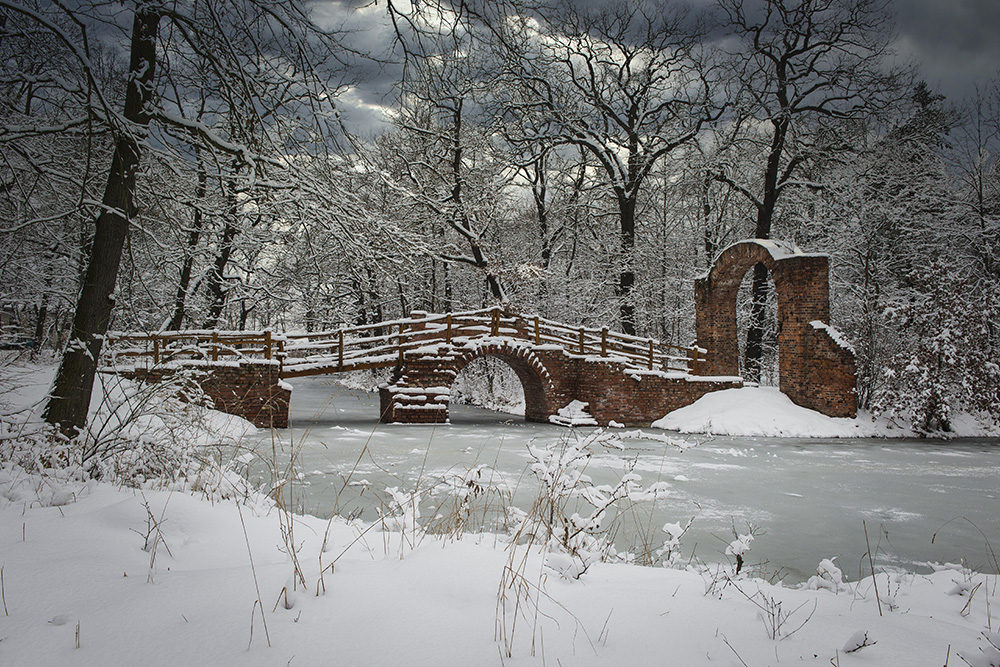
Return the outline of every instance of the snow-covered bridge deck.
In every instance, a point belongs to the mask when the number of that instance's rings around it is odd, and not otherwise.
[[[658,370],[696,373],[699,359],[704,358],[705,350],[662,343],[654,339],[632,336],[603,329],[576,327],[534,316],[524,317],[495,308],[456,313],[432,314],[416,311],[407,318],[319,332],[282,333],[269,331],[226,331],[198,330],[133,333],[117,332],[109,334],[106,358],[109,366],[160,364],[196,360],[214,363],[245,360],[271,360],[280,363],[282,379],[376,368],[402,367],[408,353],[440,344],[488,339],[524,341],[534,346],[555,346],[570,354],[606,358],[638,370]]]
[[[286,423],[289,391],[283,379],[377,368],[394,368],[393,381],[383,388],[383,420],[407,422],[447,422],[451,383],[466,365],[480,356],[500,357],[514,369],[525,391],[527,419],[544,421],[574,400],[587,403],[598,422],[647,423],[713,389],[735,386],[740,378],[696,378],[705,350],[695,347],[683,347],[603,329],[567,325],[535,316],[524,316],[496,308],[457,313],[433,314],[417,311],[408,318],[322,332],[299,333],[207,331],[110,334],[104,368],[156,380],[177,368],[195,366],[212,370],[212,379],[201,382],[218,406],[263,424],[279,412],[278,423]]]

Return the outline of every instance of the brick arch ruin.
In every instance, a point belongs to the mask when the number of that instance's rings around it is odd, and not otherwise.
[[[793,244],[767,240],[748,240],[733,244],[721,252],[709,273],[695,280],[696,332],[698,346],[708,349],[708,357],[698,370],[700,375],[733,376],[738,375],[738,354],[736,308],[736,297],[744,275],[758,263],[763,264],[771,275],[777,295],[777,316],[779,355],[779,389],[797,404],[836,417],[854,417],[857,408],[855,359],[853,352],[829,324],[829,258],[825,255],[803,253]]]

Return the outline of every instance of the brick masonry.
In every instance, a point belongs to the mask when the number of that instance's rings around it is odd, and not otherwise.
[[[138,368],[132,371],[123,371],[122,375],[131,376],[141,381],[158,382],[182,369],[202,373],[199,382],[206,396],[212,400],[215,409],[244,418],[260,428],[288,428],[291,391],[279,381],[280,365],[277,361],[243,361],[238,363],[212,364],[203,362],[199,363],[157,366],[150,369]]]
[[[854,417],[857,411],[856,368],[853,352],[841,342],[829,327],[829,261],[827,256],[805,254],[789,244],[753,240],[736,243],[722,252],[708,274],[696,280],[695,287],[697,345],[708,350],[707,359],[699,365],[698,373],[705,375],[736,375],[738,371],[738,354],[736,312],[736,295],[745,274],[759,262],[768,268],[777,292],[779,361],[779,388],[795,403],[833,417]]]
[[[612,420],[630,426],[646,426],[675,409],[691,403],[710,391],[741,386],[742,382],[734,378],[711,379],[657,371],[639,371],[608,358],[570,354],[557,346],[535,345],[523,340],[495,338],[458,340],[449,346],[437,345],[433,351],[407,354],[402,370],[391,383],[380,388],[380,408],[383,421],[407,423],[442,423],[447,421],[451,385],[459,373],[476,358],[490,356],[502,359],[514,370],[524,389],[527,421],[545,422],[574,399],[587,403],[589,412],[599,424],[606,425]]]
[[[557,345],[534,345],[527,321],[516,317],[512,336],[466,338],[458,335],[441,344],[439,335],[428,332],[426,348],[407,351],[392,382],[380,388],[381,421],[409,423],[446,423],[452,384],[459,373],[476,358],[487,356],[501,358],[513,369],[524,389],[527,420],[544,422],[575,399],[587,403],[590,414],[603,426],[613,420],[629,426],[645,426],[678,408],[689,405],[708,392],[742,386],[738,373],[736,317],[736,295],[745,273],[759,262],[769,270],[777,291],[780,389],[796,403],[834,417],[854,417],[857,407],[854,354],[829,326],[828,257],[805,254],[786,243],[754,240],[738,242],[722,252],[709,273],[695,282],[697,343],[709,353],[697,363],[695,376],[678,372],[640,371],[607,357],[574,354]],[[290,391],[280,380],[280,363],[270,361],[247,361],[224,364],[191,364],[206,373],[200,384],[219,410],[244,417],[259,427],[287,428]],[[179,368],[167,366],[130,372],[133,377],[156,382]],[[421,340],[418,328],[410,338]]]

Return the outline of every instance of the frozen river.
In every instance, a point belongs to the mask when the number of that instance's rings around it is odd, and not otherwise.
[[[631,464],[645,487],[660,481],[670,485],[667,498],[628,506],[621,522],[611,514],[606,524],[617,529],[617,546],[636,549],[638,544],[663,544],[662,524],[695,520],[682,540],[682,555],[710,562],[726,562],[725,548],[733,539],[733,528],[743,534],[751,524],[757,534],[746,562],[760,566],[757,572],[795,582],[811,575],[821,559],[835,556],[843,572],[854,581],[867,549],[863,521],[873,550],[877,550],[876,568],[924,569],[929,562],[966,562],[969,566],[993,571],[987,540],[1000,551],[1000,447],[996,439],[949,441],[792,439],[682,436],[692,446],[681,448],[664,442],[662,430],[644,429],[649,438],[625,437],[623,450],[594,445],[586,472],[597,483],[614,484]],[[524,422],[522,418],[464,406],[451,406],[451,424],[434,426],[377,424],[378,395],[344,388],[323,377],[293,381],[292,429],[277,431],[276,457],[281,468],[295,455],[293,501],[297,508],[321,516],[337,513],[374,521],[387,499],[386,488],[422,489],[421,516],[428,522],[450,502],[441,481],[482,465],[513,493],[512,505],[528,510],[539,488],[530,470],[529,446],[545,447],[575,436],[568,428]],[[265,435],[258,451],[268,457],[273,441]],[[577,428],[578,436],[594,430]]]

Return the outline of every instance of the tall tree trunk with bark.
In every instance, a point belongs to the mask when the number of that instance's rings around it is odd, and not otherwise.
[[[218,327],[224,309],[226,305],[229,286],[225,276],[233,250],[234,241],[239,232],[238,223],[240,212],[239,202],[235,189],[235,183],[229,183],[228,188],[228,214],[224,221],[222,233],[213,267],[208,276],[208,284],[207,288],[211,299],[208,316],[203,326],[206,330]],[[239,172],[239,161],[234,158],[232,166],[234,175]]]
[[[620,224],[620,236],[621,248],[619,282],[616,290],[619,303],[619,317],[622,331],[629,335],[635,335],[637,331],[635,319],[635,308],[633,291],[635,284],[634,253],[635,247],[635,225],[636,197],[620,192],[618,197]]]
[[[156,62],[156,38],[161,15],[156,10],[140,4],[133,17],[129,76],[123,117],[131,126],[121,130],[117,138],[111,166],[81,292],[77,301],[71,335],[56,375],[43,418],[68,437],[76,436],[85,426],[99,357],[114,305],[114,292],[130,218],[133,212],[136,176],[140,163],[139,135],[145,132],[149,124],[148,106],[152,96],[152,84]]]
[[[753,269],[751,292],[751,312],[746,335],[746,344],[744,354],[744,367],[746,379],[752,382],[760,382],[763,366],[763,338],[768,292],[768,273],[764,264],[756,264]],[[770,239],[773,218],[779,194],[778,184],[781,159],[785,151],[785,144],[788,131],[788,120],[783,117],[772,123],[773,131],[771,144],[765,168],[762,197],[758,206],[755,233],[756,239]],[[784,104],[788,104],[783,95],[784,88],[779,88],[779,100]],[[784,82],[784,71],[779,67],[779,82]]]

